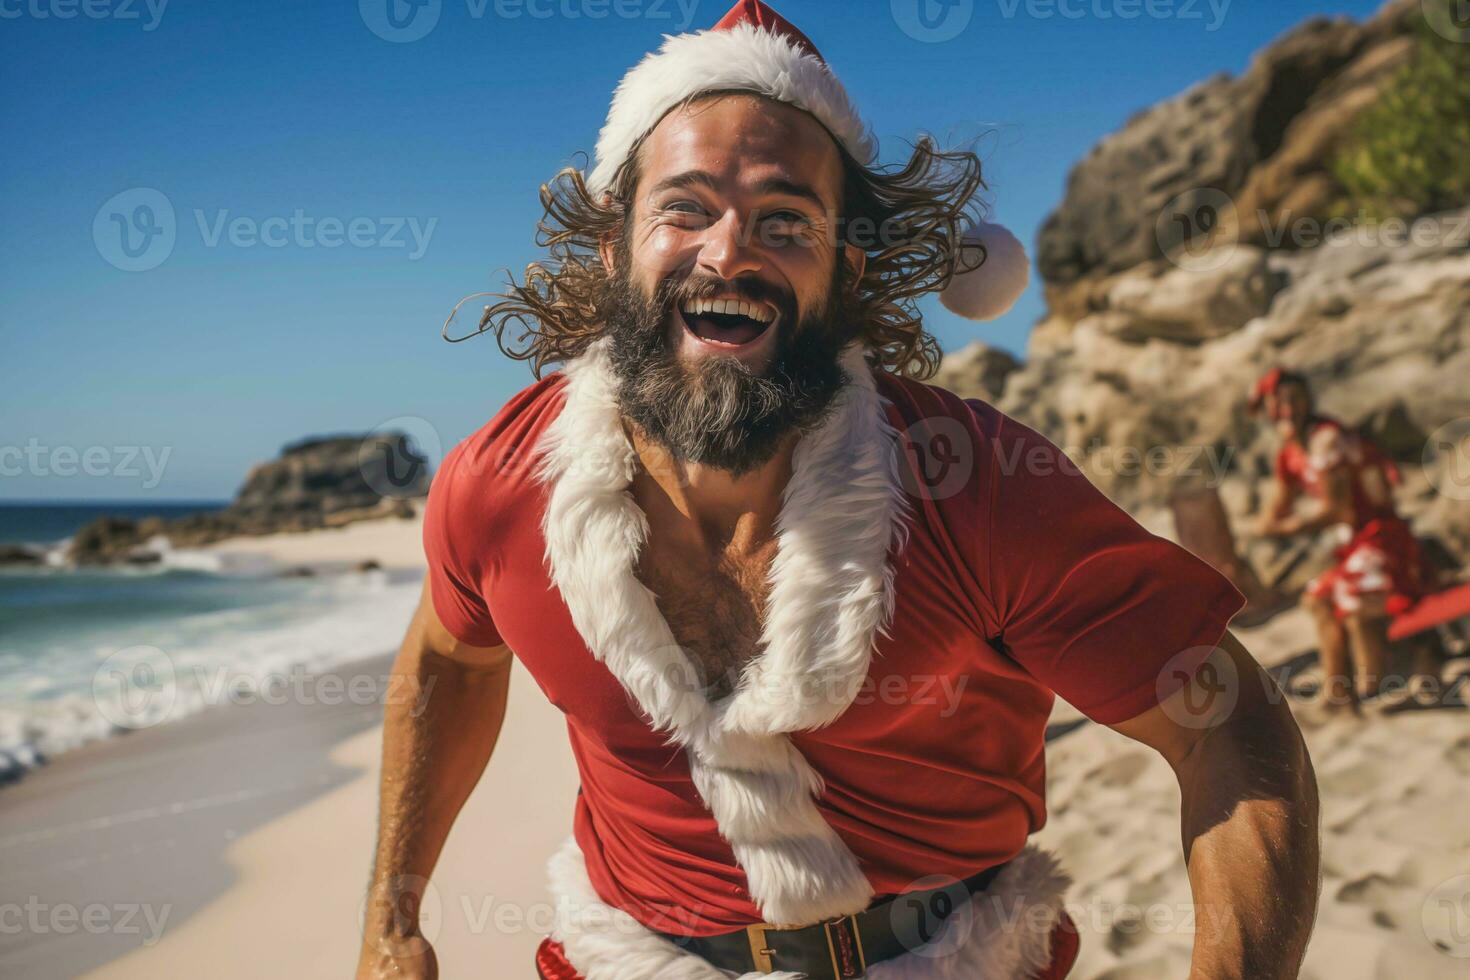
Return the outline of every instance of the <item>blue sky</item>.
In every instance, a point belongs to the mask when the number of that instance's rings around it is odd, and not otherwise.
[[[712,24],[729,4],[696,0],[418,0],[389,22],[384,0],[216,2],[176,0],[0,0],[0,120],[6,164],[0,170],[0,499],[206,499],[232,496],[249,465],[308,433],[366,430],[399,418],[422,439],[447,448],[480,425],[532,375],[485,338],[455,346],[439,340],[441,321],[460,296],[496,285],[535,256],[536,186],[593,144],[617,78],[664,34]],[[856,3],[785,0],[775,6],[813,38],[853,94],[892,162],[921,131],[950,144],[980,135],[995,214],[1031,245],[1076,159],[1135,112],[1218,71],[1241,72],[1256,49],[1313,13],[1369,15],[1376,2],[1303,3],[1292,0],[961,0],[917,0]],[[1035,285],[1012,313],[994,324],[968,324],[928,301],[929,325],[947,351],[978,337],[1019,352],[1043,305]],[[126,225],[134,256],[125,251],[117,221]]]

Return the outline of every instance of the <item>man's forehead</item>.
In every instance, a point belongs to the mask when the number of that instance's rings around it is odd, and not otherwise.
[[[671,110],[649,135],[642,150],[641,169],[644,187],[655,187],[666,178],[695,173],[735,190],[770,190],[785,182],[811,187],[824,197],[832,197],[840,175],[840,159],[835,142],[822,125],[804,111],[762,98],[737,94],[707,99]]]

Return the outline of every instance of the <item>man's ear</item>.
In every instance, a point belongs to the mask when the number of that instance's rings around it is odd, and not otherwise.
[[[599,256],[606,273],[610,276],[616,271],[616,255],[617,239],[625,234],[626,228],[622,223],[599,238],[598,247]],[[611,193],[604,192],[601,197],[600,206],[606,209],[612,208],[614,203]],[[624,210],[622,216],[622,222],[630,221],[632,208],[631,203]]]
[[[614,249],[616,237],[622,233],[621,228],[600,237],[598,247],[599,256],[605,271],[609,276],[614,274],[616,265]]]
[[[843,257],[852,272],[850,287],[855,293],[865,270],[867,254],[862,248],[849,243],[843,246]]]

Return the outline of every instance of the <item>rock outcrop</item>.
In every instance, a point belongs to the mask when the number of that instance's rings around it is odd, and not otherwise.
[[[1322,410],[1367,429],[1410,469],[1428,458],[1431,468],[1442,465],[1426,447],[1425,436],[1470,412],[1470,211],[1421,219],[1417,227],[1437,227],[1434,243],[1421,246],[1351,234],[1311,250],[1271,253],[1265,258],[1268,275],[1279,287],[1263,313],[1232,329],[1222,317],[1213,337],[1182,342],[1136,313],[1108,308],[1084,317],[1047,341],[1047,350],[1010,376],[998,405],[1073,451],[1098,484],[1120,503],[1136,510],[1160,506],[1189,474],[1180,469],[1187,457],[1217,469],[1223,492],[1243,510],[1254,510],[1253,485],[1269,470],[1273,439],[1246,412],[1245,399],[1254,380],[1272,366],[1288,365],[1309,377]],[[1161,447],[1176,452],[1160,465],[1124,466],[1120,449],[1145,454]],[[1431,489],[1438,472],[1428,473],[1422,489]],[[1255,286],[1243,281],[1238,289],[1251,293]],[[1412,473],[1406,491],[1416,491]]]
[[[0,566],[32,566],[42,564],[45,556],[32,549],[18,545],[6,544],[0,544]]]
[[[1376,17],[1360,25],[1346,18],[1314,18],[1260,52],[1240,78],[1218,75],[1132,118],[1122,130],[1104,140],[1070,173],[1064,204],[1045,222],[1037,242],[1037,259],[1052,312],[1071,317],[1086,313],[1110,276],[1157,261],[1206,231],[1249,244],[1268,244],[1285,220],[1326,220],[1338,195],[1325,163],[1354,113],[1371,103],[1386,77],[1408,58],[1420,5],[1416,0],[1394,0]]]
[[[1398,498],[1420,532],[1440,537],[1463,562],[1470,560],[1470,442],[1449,448],[1470,433],[1470,208],[1381,226],[1324,218],[1339,194],[1326,163],[1353,114],[1366,105],[1407,54],[1417,3],[1395,0],[1364,25],[1338,20],[1312,20],[1261,52],[1241,79],[1217,77],[1133,119],[1075,167],[1063,203],[1041,231],[1038,254],[1050,309],[1032,333],[1025,365],[1007,370],[999,394],[965,368],[988,348],[947,356],[937,382],[995,403],[1066,448],[1104,491],[1154,529],[1169,532],[1168,500],[1194,483],[1217,487],[1235,524],[1256,511],[1274,453],[1274,439],[1245,409],[1253,380],[1275,365],[1306,373],[1323,410],[1367,431],[1401,461],[1405,479]],[[1216,221],[1205,247],[1170,237],[1169,227],[1203,201]]]
[[[370,436],[341,436],[309,439],[284,447],[280,457],[252,468],[230,509],[243,520],[273,524],[324,521],[333,515],[378,508],[382,500],[420,497],[427,493],[430,479],[429,462],[416,452],[402,433],[375,433]]]
[[[314,437],[285,447],[278,458],[253,467],[233,502],[226,509],[171,519],[101,517],[75,533],[66,557],[76,564],[150,563],[158,560],[157,540],[165,539],[172,548],[197,546],[232,537],[343,526],[361,520],[415,515],[414,500],[427,494],[432,474],[429,461],[416,451],[405,434],[376,432],[363,436]]]
[[[976,340],[958,351],[944,357],[939,372],[932,381],[938,385],[992,402],[998,401],[1002,397],[1008,377],[1022,366],[1020,361],[1008,352]]]

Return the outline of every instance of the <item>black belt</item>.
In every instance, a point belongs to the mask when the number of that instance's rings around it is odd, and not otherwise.
[[[738,973],[788,971],[805,974],[808,980],[852,980],[866,976],[866,968],[926,945],[937,936],[943,923],[971,897],[983,891],[1004,867],[1004,863],[943,886],[876,899],[866,910],[805,927],[784,929],[761,924],[714,936],[694,937],[660,933],[666,939],[698,955],[716,967]]]

